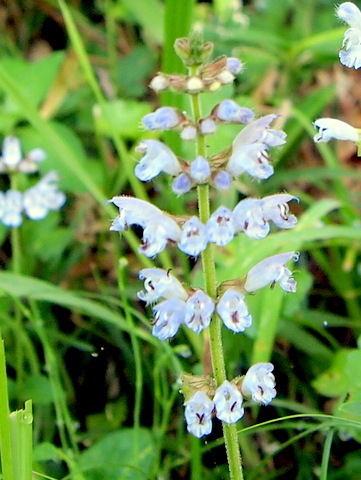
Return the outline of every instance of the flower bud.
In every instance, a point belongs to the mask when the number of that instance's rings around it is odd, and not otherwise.
[[[196,183],[201,184],[207,183],[208,180],[211,172],[209,162],[204,158],[205,157],[199,156],[191,163],[190,171],[190,175],[191,177]]]
[[[153,78],[149,84],[149,87],[157,93],[165,90],[169,87],[170,83],[167,75],[161,72],[154,77]]]

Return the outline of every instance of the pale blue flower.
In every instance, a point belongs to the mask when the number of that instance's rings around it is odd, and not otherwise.
[[[197,290],[187,301],[185,307],[185,313],[184,322],[187,327],[198,333],[210,325],[212,315],[214,311],[214,303],[212,299],[201,290]]]
[[[226,327],[236,333],[243,332],[245,329],[250,327],[252,323],[252,317],[249,315],[247,306],[244,300],[245,296],[236,290],[228,289],[222,296],[217,303],[216,310]]]
[[[214,187],[218,190],[222,191],[227,190],[231,187],[232,182],[232,178],[231,177],[226,171],[222,170],[221,170],[214,176],[213,181]]]
[[[297,198],[288,194],[277,194],[259,199],[248,198],[241,201],[237,204],[233,211],[234,224],[236,232],[242,231],[251,238],[260,239],[264,238],[269,232],[270,228],[268,222],[271,221],[280,228],[284,228],[289,229],[294,227],[297,223],[297,219],[293,214],[289,214],[289,209],[288,202]]]
[[[176,156],[169,147],[157,140],[143,140],[136,150],[140,152],[144,152],[145,154],[135,168],[135,174],[141,181],[145,182],[151,180],[162,172],[175,176],[181,171],[181,166]]]
[[[214,408],[214,404],[204,392],[198,390],[185,404],[185,416],[188,432],[199,438],[210,433],[212,429],[212,413]]]
[[[181,123],[182,119],[182,115],[174,108],[165,106],[158,109],[152,113],[145,115],[142,120],[143,126],[148,130],[169,130],[177,127]]]
[[[244,287],[247,292],[253,292],[262,288],[270,283],[272,287],[275,283],[279,283],[282,289],[288,292],[296,292],[296,282],[292,277],[292,272],[284,265],[291,260],[297,261],[299,257],[299,254],[293,251],[279,254],[269,257],[255,265],[248,273]]]
[[[119,214],[113,222],[110,228],[111,231],[121,231],[126,230],[131,224],[140,225],[143,229],[143,244],[139,247],[139,251],[149,257],[152,257],[161,252],[166,246],[168,242],[178,242],[181,236],[181,230],[176,221],[162,212],[162,211],[153,205],[145,201],[132,197],[118,196],[113,198],[107,203],[111,202],[119,208]]]
[[[59,210],[64,204],[66,200],[65,194],[59,190],[57,185],[58,177],[56,172],[52,171],[46,175],[34,186],[25,191],[23,195],[23,205],[26,215],[33,220],[39,220],[45,218],[49,212]]]
[[[261,202],[262,209],[264,217],[266,221],[272,221],[277,227],[285,229],[289,229],[294,227],[297,223],[297,219],[294,215],[289,213],[289,207],[288,203],[292,200],[298,200],[298,198],[289,194],[283,193],[285,194],[276,194],[269,196],[263,198]]]
[[[247,125],[236,137],[232,145],[232,151],[226,167],[228,173],[233,176],[237,176],[245,172],[254,177],[262,179],[268,179],[274,172],[273,168],[269,163],[270,160],[267,152],[270,147],[279,146],[285,143],[286,134],[284,132],[271,129],[269,129],[269,125],[278,116],[271,114],[254,121]]]
[[[274,368],[273,364],[269,363],[258,363],[252,366],[251,366],[244,377],[241,389],[243,396],[250,397],[256,402],[265,405],[269,404],[276,395],[275,384],[275,378],[272,372]]]
[[[171,298],[160,303],[153,307],[154,320],[153,325],[152,334],[161,340],[165,340],[174,336],[178,332],[180,325],[184,322],[185,308],[185,302],[177,298]]]
[[[351,27],[345,32],[341,49],[339,53],[339,57],[342,64],[350,68],[360,69],[361,65],[361,13],[357,6],[350,2],[345,2],[338,6],[336,12],[337,16],[345,22]]]
[[[231,73],[234,75],[237,75],[243,68],[244,64],[238,58],[232,57],[228,57],[227,60],[226,65],[226,69]]]
[[[145,292],[140,290],[137,294],[138,298],[148,304],[153,303],[161,298],[168,299],[178,299],[184,301],[188,299],[188,295],[180,282],[168,271],[158,268],[146,268],[139,271],[139,278],[144,281]]]
[[[198,218],[194,216],[185,222],[182,228],[181,237],[178,246],[183,252],[191,256],[197,257],[206,247],[207,245],[207,240],[206,229],[205,225],[200,222]]]
[[[256,239],[262,239],[266,237],[270,229],[269,225],[265,219],[262,207],[262,201],[258,199],[247,198],[239,202],[233,210],[233,216],[235,232],[244,232],[248,237]]]
[[[254,116],[253,111],[248,108],[239,106],[236,102],[230,99],[227,99],[223,101],[213,109],[213,114],[215,118],[221,121],[228,123],[237,123],[246,124],[253,120]]]
[[[23,197],[22,193],[16,190],[9,190],[4,193],[0,191],[0,219],[3,224],[8,227],[13,227],[15,228],[20,226],[23,220],[22,216],[23,204]]]
[[[332,139],[337,139],[337,140],[358,142],[360,140],[360,136],[356,128],[340,120],[331,118],[321,118],[316,120],[313,124],[319,131],[314,137],[314,141],[318,143],[325,143]]]
[[[244,408],[242,407],[243,399],[242,395],[235,385],[226,380],[217,388],[213,401],[215,405],[216,413],[217,418],[222,421],[231,424],[236,423],[244,414]]]
[[[221,206],[212,214],[207,222],[206,226],[206,230],[208,242],[216,243],[218,246],[222,246],[226,245],[233,239],[235,230],[234,229],[233,218],[233,214],[227,207]]]
[[[211,171],[209,163],[204,157],[200,156],[198,156],[191,164],[190,171],[190,175],[191,177],[196,183],[201,184],[207,183],[211,173]]]
[[[179,174],[174,180],[172,184],[172,188],[173,192],[177,195],[182,195],[190,191],[192,187],[192,181],[188,175],[184,173]]]

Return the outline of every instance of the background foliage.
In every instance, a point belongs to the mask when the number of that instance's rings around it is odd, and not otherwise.
[[[337,117],[356,126],[360,125],[360,72],[343,68],[337,60],[344,30],[334,17],[334,3],[328,0],[253,0],[243,5],[225,0],[206,2],[161,0],[25,1],[10,0],[0,7],[0,131],[2,136],[14,134],[21,139],[24,152],[39,146],[47,152],[47,159],[41,166],[44,172],[56,168],[67,196],[66,206],[40,222],[25,221],[19,232],[18,249],[8,229],[0,224],[0,323],[6,351],[11,410],[18,408],[30,397],[34,406],[34,470],[46,478],[83,480],[227,478],[226,461],[217,428],[205,443],[186,435],[178,376],[183,370],[197,374],[208,366],[202,350],[202,340],[188,330],[167,344],[151,336],[149,313],[135,298],[141,286],[136,271],[154,262],[137,254],[137,232],[126,232],[122,239],[107,230],[116,212],[104,203],[114,195],[129,194],[151,199],[162,209],[185,213],[192,207],[192,200],[173,197],[167,179],[159,178],[151,186],[140,183],[132,174],[137,156],[134,149],[141,138],[155,137],[140,128],[140,119],[162,103],[188,108],[183,98],[169,93],[158,100],[146,85],[157,71],[183,71],[171,48],[175,38],[187,35],[192,25],[203,29],[205,38],[215,43],[215,53],[240,57],[247,65],[235,86],[204,97],[205,113],[218,101],[229,96],[260,114],[277,111],[289,138],[275,158],[276,175],[263,183],[240,179],[239,191],[255,197],[286,190],[299,197],[299,224],[293,232],[274,232],[260,243],[241,236],[217,255],[219,281],[244,275],[253,264],[283,248],[302,252],[297,275],[298,293],[286,297],[281,290],[258,292],[249,305],[255,324],[243,335],[224,334],[229,373],[238,374],[254,362],[271,360],[275,365],[278,395],[270,407],[246,415],[240,435],[247,478],[324,479],[360,479],[361,404],[360,381],[361,279],[360,247],[361,166],[353,144],[314,145],[312,121],[321,116]],[[160,255],[155,264],[173,268],[186,279],[201,282],[199,271],[174,249]],[[211,153],[228,146],[239,127],[231,127],[209,141]],[[178,154],[192,159],[192,150],[170,134],[165,138]],[[240,193],[217,193],[214,202],[232,206]],[[2,191],[8,187],[5,178],[0,178]]]

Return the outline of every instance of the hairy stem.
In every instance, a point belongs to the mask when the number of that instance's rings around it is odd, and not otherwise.
[[[211,355],[213,375],[218,386],[226,380],[226,372],[221,330],[221,319],[215,314],[210,325],[207,339],[207,331],[205,334],[207,340],[208,338]],[[243,473],[241,457],[236,424],[227,424],[223,422],[223,431],[231,480],[243,480]],[[216,272],[214,258],[214,249],[212,244],[208,244],[207,248],[202,252],[202,263],[205,287],[206,292],[211,298],[216,298],[217,289]],[[200,220],[204,225],[210,217],[210,203],[209,186],[205,184],[203,185],[198,185],[197,191],[198,195],[198,208]],[[199,95],[191,95],[191,103],[195,123],[197,123],[201,117],[201,105]],[[197,139],[196,150],[196,155],[206,157],[206,147],[205,140],[203,135],[199,135]],[[190,74],[195,74],[194,69],[190,69]]]

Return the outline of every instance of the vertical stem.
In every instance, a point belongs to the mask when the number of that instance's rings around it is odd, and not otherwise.
[[[14,474],[13,461],[11,442],[11,438],[10,415],[8,397],[7,379],[4,343],[0,335],[0,446],[1,456],[2,476],[3,480],[15,480]]]
[[[226,373],[221,330],[221,320],[218,315],[214,315],[209,328],[209,342],[211,354],[213,374],[218,386],[226,380]],[[242,461],[241,457],[236,424],[227,424],[222,421],[223,431],[231,480],[243,480],[243,476]],[[217,288],[216,274],[214,258],[214,248],[212,244],[208,244],[207,248],[202,252],[202,263],[206,293],[212,298],[216,298]],[[210,205],[209,186],[205,184],[203,185],[198,185],[197,191],[198,195],[198,206],[200,221],[205,224],[209,218],[210,214]],[[191,95],[191,102],[194,120],[197,124],[201,116],[201,105],[199,95]],[[204,135],[197,136],[196,154],[206,158],[206,148]],[[190,74],[196,74],[195,69],[190,69]]]

